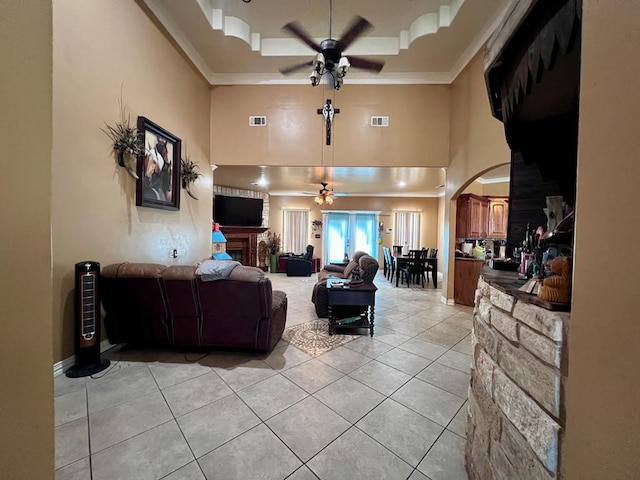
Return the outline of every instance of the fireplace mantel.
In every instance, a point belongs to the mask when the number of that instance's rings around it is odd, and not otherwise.
[[[268,227],[250,227],[228,226],[220,226],[220,229],[227,240],[226,251],[242,251],[242,257],[241,264],[249,266],[258,266],[257,255],[257,251],[258,235],[268,230]]]

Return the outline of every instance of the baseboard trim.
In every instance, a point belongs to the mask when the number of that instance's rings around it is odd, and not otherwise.
[[[75,364],[75,354],[56,363],[53,366],[53,376],[56,377],[60,375],[70,368]],[[102,353],[107,350],[114,346],[107,340],[103,340],[100,345],[100,352]]]
[[[441,303],[445,304],[446,305],[451,306],[455,305],[455,303],[454,299],[448,299],[444,296],[441,296]]]

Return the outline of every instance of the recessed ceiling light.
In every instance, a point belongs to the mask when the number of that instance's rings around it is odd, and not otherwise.
[[[400,188],[404,188],[406,185],[407,184],[403,181],[399,181],[401,182],[398,182],[398,187]]]

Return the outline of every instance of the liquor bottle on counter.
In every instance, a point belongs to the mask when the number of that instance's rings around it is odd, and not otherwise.
[[[534,254],[533,256],[532,233],[530,228],[530,224],[527,224],[525,234],[525,238],[522,243],[522,251],[520,267],[518,271],[520,275],[525,276],[528,278],[531,276],[531,272],[529,270],[529,266],[533,260]]]
[[[531,230],[529,222],[526,227],[525,236],[525,238],[523,242],[523,252],[526,253],[532,253],[532,241],[531,237],[532,235]]]

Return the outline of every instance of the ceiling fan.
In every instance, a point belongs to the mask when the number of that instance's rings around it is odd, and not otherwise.
[[[314,199],[315,203],[321,205],[325,203],[329,205],[333,203],[333,191],[327,189],[327,185],[326,181],[321,183],[322,188],[319,191],[318,195]]]
[[[312,86],[317,86],[324,75],[328,74],[329,84],[338,91],[350,67],[356,68],[379,73],[384,66],[384,62],[356,56],[346,57],[343,53],[357,38],[372,27],[371,23],[361,16],[356,16],[351,22],[339,40],[331,39],[332,15],[332,0],[330,1],[329,37],[318,44],[314,41],[298,22],[294,21],[287,24],[283,27],[283,31],[290,33],[318,53],[312,60],[280,69],[281,74],[288,75],[308,67],[314,67],[309,79]]]
[[[347,196],[347,193],[336,193],[331,189],[327,189],[328,183],[324,181],[320,183],[322,188],[317,193],[311,192],[300,192],[304,195],[311,196],[315,196],[314,200],[317,204],[321,205],[325,204],[332,204],[335,198],[338,197]]]

